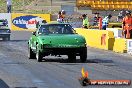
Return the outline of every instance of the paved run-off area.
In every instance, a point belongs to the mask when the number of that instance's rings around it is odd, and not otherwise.
[[[67,58],[66,56],[62,57],[57,57],[49,56],[45,58],[43,62],[39,63],[35,60],[30,60],[28,59],[27,40],[31,34],[30,32],[13,32],[12,34],[11,41],[0,41],[0,88],[9,88],[19,87],[26,88],[30,87],[45,88],[82,88],[78,81],[78,78],[81,77],[81,68],[84,67],[89,73],[89,78],[92,79],[128,79],[132,80],[132,57],[130,56],[123,56],[125,55],[115,53],[111,51],[106,51],[92,48],[88,47],[88,50],[87,55],[88,55],[86,63],[80,63],[78,56],[77,58],[77,62],[75,63],[67,63]],[[88,86],[85,88],[132,88],[132,85],[128,86]]]

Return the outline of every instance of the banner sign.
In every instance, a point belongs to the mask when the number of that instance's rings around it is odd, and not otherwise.
[[[50,14],[21,14],[13,13],[12,16],[12,29],[15,30],[30,30],[34,29],[32,30],[36,29],[36,25],[38,22],[47,21],[45,22],[50,22]]]

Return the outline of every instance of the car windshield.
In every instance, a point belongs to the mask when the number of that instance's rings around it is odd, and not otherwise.
[[[67,24],[51,24],[47,25],[42,25],[39,29],[39,34],[74,34],[75,33],[71,25]]]

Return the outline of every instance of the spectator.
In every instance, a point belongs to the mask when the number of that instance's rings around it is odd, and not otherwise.
[[[102,21],[102,29],[105,30],[106,30],[107,27],[110,19],[111,19],[112,15],[110,13],[109,15],[105,17]]]
[[[126,12],[127,11],[124,10],[120,11],[120,12],[117,17],[117,22],[118,22],[124,18],[126,14]]]
[[[123,19],[122,25],[123,31],[123,36],[126,38],[132,38],[132,19],[131,12],[130,11],[126,11],[126,15]]]
[[[119,13],[117,17],[117,21],[118,23],[120,19],[123,19],[123,17],[121,13]]]
[[[6,0],[7,2],[7,13],[11,13],[12,0]]]
[[[83,28],[84,28],[88,29],[89,25],[89,23],[88,18],[86,14],[84,14],[82,15],[83,21],[83,26],[82,24]]]
[[[100,18],[99,13],[93,13],[95,14],[93,26],[97,26]]]
[[[58,14],[57,22],[61,22],[62,23],[63,22],[63,18],[60,10]]]
[[[66,13],[63,9],[61,12],[62,19],[63,23],[65,21]]]

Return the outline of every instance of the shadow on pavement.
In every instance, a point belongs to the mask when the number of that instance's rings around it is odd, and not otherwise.
[[[107,60],[95,59],[89,59],[88,61],[92,63],[114,63],[113,60]]]
[[[0,42],[27,42],[29,40],[12,40],[8,41],[4,40],[0,40]]]
[[[45,58],[44,57],[43,62],[52,62],[65,63],[72,63],[67,60],[69,59],[59,58]],[[107,60],[95,59],[94,59],[86,59],[88,60],[84,63],[115,63],[111,60]],[[78,60],[77,58],[76,62],[73,63],[82,63],[79,58]]]
[[[0,88],[9,88],[9,87],[1,78],[0,81]]]

